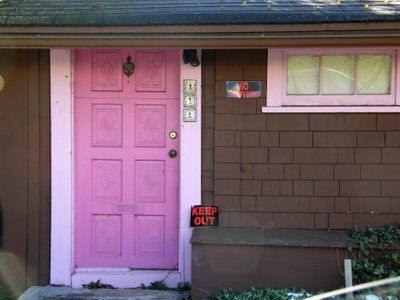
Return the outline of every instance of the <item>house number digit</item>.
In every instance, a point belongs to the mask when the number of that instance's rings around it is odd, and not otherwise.
[[[196,120],[197,114],[196,109],[184,109],[183,116],[184,122],[196,122]]]
[[[196,80],[184,80],[184,94],[187,95],[195,95],[196,93],[196,87],[197,83]]]
[[[184,106],[187,107],[196,107],[196,101],[195,96],[189,95],[185,95],[184,98]]]

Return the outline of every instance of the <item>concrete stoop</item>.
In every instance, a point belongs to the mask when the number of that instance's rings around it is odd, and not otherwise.
[[[50,286],[40,287],[38,286],[34,286],[25,291],[19,298],[19,300],[52,300],[61,299],[84,300],[118,300],[122,299],[133,300],[145,299],[152,300],[159,300],[163,299],[170,300],[178,300],[183,299],[181,293],[174,291],[161,291],[149,290],[127,289],[99,289],[91,290],[83,288],[58,287]]]

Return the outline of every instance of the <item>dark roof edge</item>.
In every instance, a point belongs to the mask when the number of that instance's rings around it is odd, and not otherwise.
[[[274,32],[297,31],[315,32],[332,31],[366,31],[389,30],[400,30],[400,22],[357,22],[355,23],[330,23],[308,24],[243,24],[207,25],[169,25],[165,26],[157,25],[117,26],[5,26],[7,25],[0,26],[0,33],[29,33],[33,34],[46,33],[74,33],[78,34],[89,33],[116,33],[118,34],[125,33],[194,33],[198,34],[205,33],[244,33],[259,32],[270,33]]]
[[[164,47],[175,48],[186,47],[209,48],[254,48],[299,46],[303,47],[316,46],[369,46],[400,45],[400,36],[399,23],[368,23],[364,24],[355,24],[351,26],[343,24],[296,25],[278,26],[201,26],[197,27],[179,26],[150,26],[128,27],[63,27],[57,29],[53,27],[0,27],[0,47],[43,48],[63,47],[68,48],[91,47],[150,47],[157,48]]]

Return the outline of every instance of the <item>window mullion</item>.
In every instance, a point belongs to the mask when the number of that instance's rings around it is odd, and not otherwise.
[[[319,54],[319,96],[323,95],[322,94],[322,76],[323,72],[322,67],[323,69],[322,62],[322,54]]]
[[[358,94],[358,84],[357,86],[358,78],[358,63],[359,55],[355,55],[355,66],[354,73],[355,71],[354,76],[354,96],[357,96]]]

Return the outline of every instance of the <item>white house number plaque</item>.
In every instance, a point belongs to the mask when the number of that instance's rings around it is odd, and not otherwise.
[[[186,122],[196,122],[197,120],[197,82],[196,80],[188,80],[184,79],[183,82],[183,121]]]

